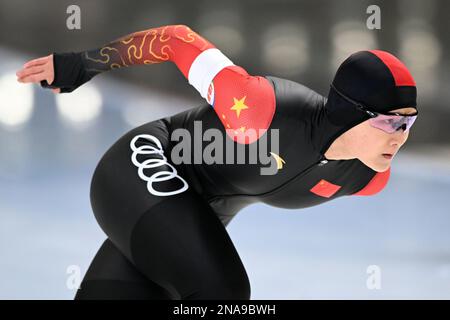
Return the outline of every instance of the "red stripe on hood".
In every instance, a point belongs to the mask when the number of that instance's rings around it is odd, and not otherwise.
[[[382,60],[383,62],[389,69],[394,78],[396,86],[416,86],[415,80],[413,78],[411,74],[405,65],[397,58],[391,54],[385,51],[379,50],[368,50]]]

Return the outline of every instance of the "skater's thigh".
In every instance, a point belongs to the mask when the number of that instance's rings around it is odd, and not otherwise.
[[[109,239],[106,239],[102,245],[91,263],[77,292],[75,298],[77,300],[122,299],[133,300],[143,299],[148,300],[166,300],[171,298],[167,291],[155,283],[150,281],[141,273],[134,266],[114,245]]]
[[[151,207],[141,216],[132,232],[131,243],[131,252],[132,258],[138,269],[150,279],[163,287],[173,295],[181,299],[250,299],[250,285],[247,273],[236,249],[228,233],[222,223],[209,206],[198,195],[191,191],[187,191],[168,198]]]

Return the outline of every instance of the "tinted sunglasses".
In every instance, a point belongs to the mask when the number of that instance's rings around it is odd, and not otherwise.
[[[343,98],[355,106],[360,110],[364,112],[370,116],[369,122],[371,126],[382,130],[388,133],[393,133],[400,129],[406,131],[410,129],[417,118],[418,113],[417,109],[414,114],[404,115],[395,112],[383,113],[372,111],[364,105],[350,98],[338,90],[336,88],[332,83],[331,88]]]

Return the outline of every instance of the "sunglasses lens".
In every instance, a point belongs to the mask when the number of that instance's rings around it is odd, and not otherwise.
[[[412,126],[417,118],[417,114],[416,116],[412,116],[406,117],[408,121],[407,123],[407,127],[406,130],[409,130]]]
[[[370,124],[374,127],[382,130],[388,133],[392,133],[402,128],[406,131],[410,129],[418,116],[400,116],[394,115],[392,116],[379,114],[377,117],[369,119]]]

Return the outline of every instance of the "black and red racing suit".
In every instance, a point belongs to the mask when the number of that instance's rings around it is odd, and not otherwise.
[[[163,288],[173,297],[189,298],[220,297],[238,297],[249,298],[249,287],[246,272],[224,228],[240,209],[258,201],[279,208],[302,208],[317,205],[343,196],[358,195],[374,195],[385,187],[391,171],[376,172],[357,159],[347,160],[328,160],[324,155],[332,142],[348,128],[331,124],[324,109],[326,98],[301,84],[274,76],[251,76],[241,67],[236,65],[212,44],[185,25],[168,25],[129,34],[94,50],[54,55],[55,79],[51,86],[61,88],[63,92],[70,92],[101,72],[134,65],[172,61],[208,103],[168,117],[150,122],[132,130],[119,139],[104,155],[97,166],[91,184],[91,202],[96,218],[112,243],[105,243],[91,266],[78,294],[79,298],[105,294],[95,283],[101,276],[102,266],[115,260],[109,250],[116,247],[138,271],[159,288]],[[180,141],[173,141],[173,134],[178,129],[186,129],[193,137],[213,129],[220,131],[222,139],[215,140],[226,150],[227,142],[244,149],[248,155],[252,147],[264,140],[268,162],[258,158],[256,162],[237,163],[235,154],[232,162],[194,163],[195,153],[208,148],[212,141],[201,140],[201,148],[195,145],[197,140],[183,141],[191,153],[185,163],[175,163],[170,156]],[[123,270],[108,278],[133,278]],[[270,174],[261,174],[268,167],[276,169]],[[180,276],[182,266],[187,266],[185,277]],[[227,275],[218,276],[220,269]],[[270,148],[276,142],[276,151]]]

